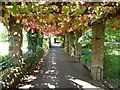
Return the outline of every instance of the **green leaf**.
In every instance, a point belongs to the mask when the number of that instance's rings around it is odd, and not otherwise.
[[[68,16],[68,15],[71,11],[72,10],[68,7],[66,6],[65,5],[62,9],[63,12],[66,17]]]
[[[94,2],[93,7],[98,7],[99,5],[99,3],[95,3]]]
[[[111,24],[109,23],[107,24],[105,25],[107,26],[111,26]]]
[[[104,13],[100,13],[99,16],[101,18],[103,18],[105,16]]]
[[[8,12],[7,14],[6,12],[4,15],[5,18],[8,18],[9,16]]]
[[[12,7],[14,8],[10,8],[10,11],[14,13],[14,14],[18,12],[18,6],[16,5],[14,6]]]
[[[82,9],[76,9],[75,14],[78,15],[76,14],[80,14],[84,13],[84,10]]]

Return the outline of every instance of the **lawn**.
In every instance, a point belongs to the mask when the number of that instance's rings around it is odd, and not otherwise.
[[[120,60],[119,62],[120,54],[120,49],[106,49],[105,52],[105,57],[104,72],[104,78],[106,78],[112,81],[116,84],[117,84],[118,80],[120,83]],[[89,49],[83,49],[82,52],[82,62],[84,63],[87,58],[87,64],[86,65],[90,67],[91,65],[91,50]]]
[[[91,49],[82,49],[82,58],[81,59],[82,63],[85,63],[86,61],[86,64],[89,68],[91,65]]]

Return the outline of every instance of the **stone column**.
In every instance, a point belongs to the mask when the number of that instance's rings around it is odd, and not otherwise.
[[[80,62],[82,54],[82,46],[80,42],[78,44],[78,39],[83,35],[81,34],[83,33],[79,32],[74,33],[76,34],[76,38],[75,51],[75,61],[79,61]]]
[[[105,24],[97,22],[95,22],[94,24],[93,22],[92,29],[93,30],[92,37],[92,58],[91,73],[94,80],[102,80],[103,76],[103,70],[104,56],[104,34]]]
[[[69,52],[69,36],[67,35],[65,35],[65,51],[68,52]]]
[[[69,55],[72,56],[73,56],[74,50],[73,51],[74,47],[73,49],[74,41],[74,33],[70,33],[69,36]]]
[[[13,23],[12,22],[8,31],[9,33],[9,53],[12,58],[12,63],[15,65],[20,65],[22,62],[22,49],[21,51],[23,37],[22,34],[22,29],[20,24]]]

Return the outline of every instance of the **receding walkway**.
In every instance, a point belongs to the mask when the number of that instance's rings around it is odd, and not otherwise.
[[[90,71],[89,71],[82,66],[82,64],[75,62],[73,57],[67,56],[67,52],[66,54],[61,48],[51,48],[48,55],[45,60],[43,69],[38,73],[36,77],[37,77],[34,81],[29,84],[32,84],[33,88],[33,89],[38,88],[77,88],[75,89],[80,88],[85,88],[85,89],[88,88],[87,90],[88,90],[91,88],[102,87],[102,84],[96,81],[92,80],[92,78],[90,74]],[[92,90],[98,90],[100,89],[90,89]]]

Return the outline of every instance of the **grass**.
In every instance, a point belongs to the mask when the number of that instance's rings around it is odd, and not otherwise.
[[[91,65],[91,49],[82,49],[82,59],[81,60],[84,64],[86,61],[86,65],[90,67]]]
[[[120,63],[119,62],[120,54],[117,52],[120,51],[120,49],[108,49],[106,50],[107,52],[105,54],[105,60],[104,69],[105,67],[104,72],[104,78],[108,80],[111,80],[115,85],[119,86],[118,82],[120,82]]]
[[[120,53],[117,52],[120,52],[120,49],[106,49],[105,52],[105,57],[104,72],[104,78],[105,78],[112,81],[113,82],[115,82],[113,83],[118,85],[118,82],[120,82],[120,63],[119,59],[120,57]],[[89,49],[83,49],[82,52],[82,62],[84,63],[87,58],[87,64],[86,65],[90,67],[91,65],[91,50]]]

